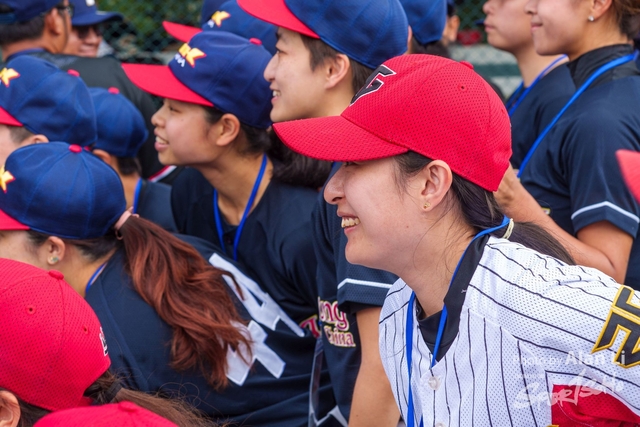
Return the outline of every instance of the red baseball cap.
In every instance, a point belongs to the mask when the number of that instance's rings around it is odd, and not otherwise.
[[[618,150],[616,154],[621,170],[623,178],[626,184],[631,191],[634,197],[640,202],[640,153],[628,150]]]
[[[274,129],[283,142],[295,151],[312,158],[333,161],[364,161],[385,158],[413,151],[431,159],[445,161],[455,173],[489,191],[496,191],[508,167],[511,154],[511,130],[508,115],[498,95],[473,69],[472,65],[430,55],[406,55],[388,60],[370,76],[365,85],[354,97],[349,107],[339,116],[308,119],[274,124]]]
[[[46,416],[36,423],[34,427],[83,427],[87,426],[98,427],[110,427],[114,426],[123,427],[177,427],[175,424],[157,415],[130,402],[120,402],[122,403],[97,406],[85,408],[76,408],[55,412]]]
[[[30,265],[8,259],[0,259],[0,349],[0,387],[13,393],[22,400],[32,405],[51,411],[89,405],[91,401],[83,396],[87,388],[95,382],[111,365],[99,320],[87,302],[65,282],[62,274],[56,271],[45,271]]]

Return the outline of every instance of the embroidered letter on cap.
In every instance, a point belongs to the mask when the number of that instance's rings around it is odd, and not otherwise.
[[[212,16],[210,22],[210,27],[213,27],[214,22],[217,27],[221,27],[222,23],[222,21],[227,19],[231,16],[228,12],[224,11],[216,11]]]
[[[352,105],[359,99],[364,96],[377,91],[384,85],[384,81],[377,77],[386,77],[397,74],[394,71],[383,65],[381,65],[372,73],[365,83],[363,87],[353,98],[350,105]]]
[[[185,43],[179,50],[180,55],[185,58],[187,62],[192,66],[190,67],[195,67],[195,61],[201,58],[206,57],[206,54],[196,47],[192,49],[189,45]]]
[[[14,176],[8,171],[5,171],[5,169],[3,165],[1,168],[0,166],[0,187],[6,194],[7,190],[7,184],[15,180]]]
[[[10,86],[10,81],[20,76],[20,74],[13,69],[7,68],[3,68],[0,72],[0,79],[5,86],[8,87]]]

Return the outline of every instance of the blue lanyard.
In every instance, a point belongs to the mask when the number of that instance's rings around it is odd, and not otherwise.
[[[590,78],[580,87],[562,109],[542,132],[535,141],[522,162],[517,175],[520,178],[527,164],[542,141],[568,109],[582,94],[599,76],[611,69],[636,59],[637,53],[636,52],[612,61],[602,66],[592,74]]]
[[[134,214],[138,213],[139,202],[139,198],[143,182],[143,178],[140,178],[137,183],[136,186],[134,193],[134,198],[133,202],[132,213]]]
[[[97,278],[102,272],[108,263],[106,262],[100,266],[93,274],[90,278],[88,282],[85,290],[85,294],[87,293]]]
[[[515,91],[514,94],[518,94],[520,92],[524,89],[524,92],[518,96],[514,95],[514,101],[510,103],[506,106],[507,108],[509,117],[511,117],[522,102],[539,81],[562,60],[566,59],[566,55],[562,55],[551,63],[543,70],[539,73],[529,87],[524,88],[524,82],[521,83]]]
[[[263,158],[261,167],[255,182],[250,196],[244,212],[236,231],[233,248],[233,258],[236,262],[238,258],[237,250],[241,234],[250,211],[255,201],[256,196],[266,169],[267,161],[266,153]],[[223,231],[218,202],[218,192],[214,189],[213,205],[215,222],[221,248],[225,254],[227,253],[223,237]]]
[[[412,370],[413,330],[413,322],[415,299],[415,292],[412,292],[408,304],[406,324],[406,347],[408,370],[408,406],[406,424],[407,427],[415,427],[414,416],[414,408],[411,384]],[[503,228],[509,224],[510,219],[505,216],[502,223],[498,226],[483,230],[474,237],[465,250],[456,267],[450,282],[450,287],[456,276],[461,263],[469,247],[479,238]],[[437,355],[444,331],[448,312],[445,304],[441,313],[440,320],[430,367],[433,368],[437,361]],[[421,418],[419,427],[423,427],[423,419]]]

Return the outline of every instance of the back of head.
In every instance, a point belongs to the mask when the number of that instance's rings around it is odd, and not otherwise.
[[[320,39],[329,46],[359,63],[373,69],[389,58],[405,53],[407,49],[408,27],[407,18],[401,4],[396,0],[238,0],[239,5],[250,14],[273,24],[315,39]]]
[[[43,15],[58,4],[60,0],[2,0],[0,3],[0,47],[4,47],[11,44],[25,40],[32,40],[40,38],[43,34],[44,28],[44,20]]]
[[[90,88],[89,90],[94,104],[97,122],[97,140],[92,148],[103,150],[111,155],[123,158],[131,158],[136,156],[140,148],[147,138],[148,133],[144,119],[140,112],[127,98],[120,94],[117,88],[104,89],[100,88]]]
[[[129,402],[122,402],[122,403],[65,410],[56,412],[43,418],[35,424],[35,427],[83,427],[87,426],[98,427],[110,427],[114,426],[123,427],[177,427],[175,424],[149,411]]]
[[[29,404],[52,411],[88,405],[90,401],[83,397],[84,391],[110,367],[110,361],[99,321],[91,308],[63,279],[62,274],[56,271],[47,272],[26,264],[0,258],[0,324],[0,352],[2,359],[0,366],[0,388],[8,390]]]
[[[62,141],[83,146],[92,144],[96,139],[96,121],[94,107],[88,89],[75,71],[65,72],[44,60],[28,56],[21,56],[10,61],[0,72],[0,123],[11,126],[23,126],[32,133],[45,135],[50,141]]]

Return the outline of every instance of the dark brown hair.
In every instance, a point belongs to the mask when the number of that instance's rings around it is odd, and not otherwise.
[[[179,399],[169,399],[123,388],[119,380],[108,370],[85,391],[84,396],[91,398],[98,406],[112,403],[129,402],[133,403],[168,420],[181,427],[214,427],[213,423],[202,416],[194,407]],[[39,420],[51,412],[47,410],[27,403],[15,395],[21,412],[18,427],[31,427]],[[109,396],[109,389],[120,388],[114,396]],[[0,404],[6,405],[9,403],[0,398]]]
[[[247,145],[241,149],[240,153],[247,155],[258,155],[264,153],[274,162],[272,180],[290,185],[317,189],[323,186],[331,170],[331,163],[317,160],[306,157],[294,152],[287,147],[282,142],[272,130],[265,130],[252,127],[241,123],[241,131],[246,139]],[[205,118],[209,124],[216,124],[225,113],[213,107],[202,107],[205,111]]]
[[[450,193],[457,203],[451,205],[451,210],[457,204],[465,221],[478,232],[498,226],[502,223],[504,216],[492,192],[488,191],[454,173]],[[528,222],[516,222],[509,240],[518,243],[542,253],[556,258],[568,264],[575,264],[574,260],[565,248],[548,232],[536,224]],[[416,174],[432,161],[417,153],[411,151],[395,157],[398,173],[396,181],[403,191],[406,179]],[[495,233],[495,237],[501,237],[504,231],[500,230]]]
[[[626,35],[630,39],[634,39],[640,31],[640,3],[636,0],[612,0],[612,9],[614,9],[616,21],[622,33]]]
[[[171,367],[179,372],[197,368],[213,388],[222,389],[228,385],[226,356],[229,348],[243,355],[242,349],[250,349],[250,341],[236,325],[245,322],[239,315],[222,276],[230,274],[211,266],[194,248],[148,220],[131,216],[120,229],[121,241],[111,232],[101,238],[86,240],[67,240],[68,244],[75,245],[88,260],[100,260],[115,249],[123,248],[125,252],[125,272],[130,275],[134,288],[141,296],[173,330],[171,345]],[[42,245],[50,236],[29,230],[30,240],[36,245]]]
[[[334,58],[340,53],[336,50],[321,40],[313,38],[300,34],[303,43],[310,53],[310,64],[311,70],[315,70],[319,66],[323,64],[328,60]],[[352,85],[353,93],[355,94],[362,88],[373,71],[372,69],[350,58],[349,58],[352,74]]]

